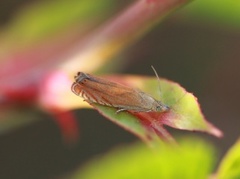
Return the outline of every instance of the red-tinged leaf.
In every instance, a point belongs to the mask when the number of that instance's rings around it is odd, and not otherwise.
[[[222,132],[211,124],[207,122],[202,113],[196,97],[193,96],[193,94],[189,93],[177,83],[164,79],[160,79],[161,89],[161,99],[159,96],[160,93],[159,88],[159,84],[156,78],[151,77],[133,76],[108,76],[107,79],[133,87],[138,88],[154,97],[170,107],[170,110],[165,112],[132,112],[132,111],[116,113],[116,108],[107,107],[102,105],[92,104],[100,113],[109,119],[114,122],[138,136],[146,141],[146,140],[155,139],[156,133],[162,140],[168,140],[172,141],[171,135],[164,129],[164,125],[166,125],[179,129],[183,130],[200,131],[206,132],[213,135],[217,137],[222,137]]]
[[[141,118],[150,120],[153,126],[166,125],[178,129],[203,131],[207,132],[218,137],[222,136],[222,132],[213,126],[213,125],[206,121],[201,111],[200,106],[198,102],[196,97],[192,94],[188,92],[178,84],[174,82],[163,79],[161,79],[161,90],[162,96],[160,100],[171,108],[171,110],[167,112],[161,113],[138,113],[136,116],[141,119]],[[143,85],[147,87],[142,89],[150,94],[154,94],[154,91],[158,91],[158,85],[154,79],[147,79],[149,84]],[[156,99],[160,99],[157,97],[156,95]]]

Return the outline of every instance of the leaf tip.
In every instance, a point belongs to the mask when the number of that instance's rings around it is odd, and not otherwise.
[[[216,127],[210,124],[210,128],[209,133],[219,138],[222,138],[224,135],[222,131]]]

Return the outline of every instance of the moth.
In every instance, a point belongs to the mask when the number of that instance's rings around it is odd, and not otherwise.
[[[91,104],[94,103],[117,108],[116,113],[127,110],[135,112],[162,112],[167,111],[171,108],[164,104],[160,101],[155,99],[150,95],[138,89],[136,89],[117,83],[101,78],[90,75],[83,72],[78,72],[75,77],[75,82],[73,83],[71,88],[72,92],[81,97],[87,102]],[[152,67],[158,79],[159,79],[157,74],[154,68]]]

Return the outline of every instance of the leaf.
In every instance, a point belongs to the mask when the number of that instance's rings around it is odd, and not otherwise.
[[[40,112],[33,108],[28,107],[28,108],[22,106],[18,106],[18,108],[17,109],[15,105],[15,108],[11,107],[1,107],[0,114],[0,134],[3,134],[12,130],[14,130],[21,127],[34,122],[41,119],[42,117]]]
[[[154,131],[149,130],[135,117],[129,113],[126,112],[116,113],[116,109],[111,107],[108,107],[96,104],[92,104],[100,113],[101,114],[113,122],[120,126],[136,135],[144,141],[148,143],[150,144],[148,145],[153,145],[155,144],[150,141],[156,141],[157,139],[157,137],[155,133],[152,132]]]
[[[110,12],[109,7],[113,9],[115,8],[115,3],[110,0],[101,0],[97,3],[85,0],[77,1],[71,0],[69,1],[39,1],[38,3],[32,4],[21,10],[13,20],[2,36],[8,40],[13,40],[13,46],[15,42],[16,43],[26,44],[30,43],[35,42],[44,37],[50,38],[49,37],[67,27],[77,23],[83,28],[88,25],[99,19],[100,19]],[[16,41],[16,38],[21,40]]]
[[[103,115],[112,121],[123,127],[146,141],[146,140],[155,139],[156,133],[163,140],[168,140],[173,141],[171,136],[164,128],[164,124],[177,129],[196,131],[201,131],[209,133],[218,137],[222,136],[221,131],[205,120],[198,103],[196,98],[190,93],[189,93],[177,83],[164,79],[160,79],[161,87],[161,99],[159,99],[159,93],[158,82],[155,77],[133,76],[117,76],[111,76],[105,77],[113,81],[128,85],[134,88],[138,88],[154,97],[170,107],[170,111],[164,112],[130,112],[132,111],[125,112],[115,113],[117,109],[112,108],[100,105],[93,104],[94,107]],[[145,129],[144,131],[143,126]]]
[[[225,178],[232,179],[239,179],[240,177],[240,138],[233,147],[229,150],[227,154],[224,158],[220,164],[217,174],[218,177],[216,178],[223,179],[227,179]]]
[[[178,147],[161,143],[156,149],[157,150],[152,150],[144,145],[140,144],[136,144],[131,146],[125,147],[120,147],[112,151],[103,157],[98,157],[91,161],[80,169],[73,176],[68,178],[79,179],[93,179],[97,178],[112,179],[112,178],[117,179],[144,179],[149,178],[154,179],[161,178],[166,179],[176,178],[189,179],[193,178],[198,179],[207,178],[212,170],[214,162],[214,158],[215,154],[213,148],[207,143],[195,138],[180,140],[180,143]]]
[[[190,14],[189,18],[194,19],[194,21],[205,20],[203,21],[210,22],[212,26],[215,22],[218,26],[223,26],[223,25],[231,27],[239,28],[240,26],[240,2],[238,1],[230,0],[220,0],[222,1],[216,0],[203,0],[199,1],[195,1],[190,4],[182,11],[186,12],[190,12]]]

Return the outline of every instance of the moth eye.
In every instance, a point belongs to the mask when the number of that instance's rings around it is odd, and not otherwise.
[[[156,106],[156,110],[159,111],[161,111],[161,106]]]
[[[87,82],[87,79],[82,79],[84,80],[79,80],[78,83],[83,84]]]
[[[77,80],[78,76],[79,78],[80,72],[78,72],[77,75],[74,76],[74,79]]]

